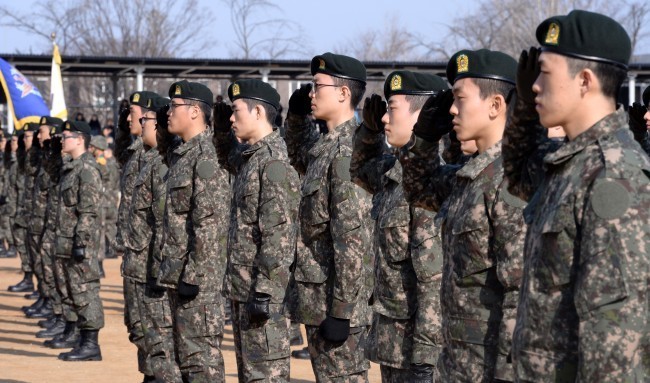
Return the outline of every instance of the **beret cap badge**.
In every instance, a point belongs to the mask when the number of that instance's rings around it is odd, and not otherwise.
[[[139,102],[140,98],[140,94],[138,93],[136,93],[133,95],[132,102]]]
[[[41,125],[45,125],[47,123],[47,119],[44,117],[42,117],[40,123]]]
[[[181,86],[176,84],[175,89],[174,95],[181,95]]]
[[[392,91],[399,90],[401,90],[402,86],[402,79],[400,75],[396,74],[397,75],[394,75],[391,81],[391,85],[390,86]]]
[[[547,34],[546,33],[545,43],[547,44],[558,45],[558,41],[560,32],[560,28],[558,24],[554,22],[549,24],[549,28]]]
[[[325,69],[325,61],[323,59],[319,59],[319,69]]]
[[[232,91],[233,96],[236,96],[240,95],[240,89],[239,85],[235,83],[233,86]]]
[[[464,54],[462,54],[457,57],[457,73],[461,73],[468,72],[469,70],[469,63],[468,56]]]

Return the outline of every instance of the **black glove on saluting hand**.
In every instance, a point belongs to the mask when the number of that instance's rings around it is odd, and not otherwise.
[[[231,106],[225,103],[221,102],[215,104],[213,110],[213,125],[215,131],[224,132],[229,132],[231,128],[232,124],[230,118],[233,114]]]
[[[386,102],[382,100],[381,96],[372,93],[371,97],[365,99],[363,110],[363,122],[367,129],[375,133],[381,133],[384,129],[384,123],[381,121],[387,110],[387,106]]]
[[[129,123],[126,118],[130,115],[130,111],[128,108],[123,110],[122,111],[119,116],[118,121],[118,129],[122,132],[127,133],[125,134],[130,134]]]
[[[433,383],[433,366],[426,364],[411,364],[410,369],[410,374],[409,383]]]
[[[639,103],[635,102],[630,108],[628,112],[629,114],[629,125],[634,135],[636,141],[642,140],[646,136],[647,132],[646,122],[643,116],[649,112],[647,108]]]
[[[309,95],[312,89],[312,85],[313,84],[309,83],[294,91],[290,98],[289,103],[289,112],[296,115],[302,116],[306,116],[311,114],[311,99]]]
[[[77,262],[82,262],[85,258],[85,247],[73,247],[72,251],[72,255],[73,259]]]
[[[439,141],[438,140],[453,129],[452,121],[453,117],[449,112],[454,99],[451,90],[446,90],[438,94],[430,97],[425,103],[421,110],[417,121],[413,129],[413,133],[418,137],[431,142]]]
[[[194,299],[199,293],[199,286],[195,285],[188,284],[181,280],[179,283],[178,288],[178,294],[182,297],[188,299]]]
[[[534,111],[535,109],[535,94],[532,89],[533,85],[540,73],[540,66],[538,61],[539,57],[539,48],[531,47],[528,52],[524,50],[521,54],[519,59],[516,77],[516,85],[518,100],[526,105]]]
[[[254,323],[264,322],[270,318],[269,304],[271,299],[271,295],[260,293],[256,293],[247,304],[246,308],[248,313],[249,318],[249,322]]]
[[[329,316],[327,316],[325,320],[320,324],[320,333],[323,338],[328,341],[334,343],[342,343],[346,341],[349,335],[350,329],[350,321],[346,319],[341,319]]]

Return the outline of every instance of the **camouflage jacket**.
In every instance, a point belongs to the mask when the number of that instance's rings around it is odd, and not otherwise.
[[[56,243],[56,232],[59,220],[59,212],[61,179],[60,177],[57,183],[51,176],[48,176],[49,182],[49,189],[47,195],[46,218],[43,239],[43,243]]]
[[[43,158],[41,165],[35,178],[34,185],[32,192],[32,200],[31,213],[29,221],[29,232],[32,234],[42,234],[45,228],[47,217],[47,206],[50,187],[50,177],[43,164],[45,156]]]
[[[18,210],[15,221],[17,225],[25,228],[29,227],[30,218],[32,211],[31,211],[33,204],[33,193],[36,177],[39,171],[39,167],[37,163],[33,163],[30,156],[34,155],[35,148],[31,148],[26,154],[24,173],[24,183],[22,196],[18,201]]]
[[[79,157],[63,164],[60,185],[59,218],[56,230],[56,253],[62,255],[71,255],[73,246],[84,247],[88,250],[95,248],[95,241],[99,240],[95,235],[101,197],[101,180],[98,166],[93,156],[86,152]],[[86,250],[86,258],[97,256]]]
[[[221,292],[226,266],[226,249],[228,225],[229,194],[228,173],[218,167],[215,149],[211,141],[212,131],[208,129],[184,143],[174,150],[175,161],[169,169],[167,177],[167,192],[163,225],[162,261],[158,279],[159,284],[176,289],[181,278],[186,283],[199,286],[201,291]]]
[[[104,190],[105,196],[104,207],[107,211],[106,216],[107,220],[116,219],[120,200],[120,169],[118,164],[114,157],[106,158],[106,182],[104,182]]]
[[[293,276],[296,282],[294,296],[296,301],[291,303],[293,320],[307,325],[318,326],[328,315],[336,318],[349,319],[352,327],[369,326],[372,314],[368,303],[372,290],[372,241],[371,198],[367,192],[352,182],[349,170],[352,152],[352,137],[358,124],[353,118],[321,137],[317,130],[313,129],[309,120],[290,116],[287,132],[287,142],[289,153],[293,153],[296,168],[307,169],[302,182],[300,210],[301,229],[297,246],[297,257]]]
[[[500,142],[470,160],[461,168],[451,165],[442,165],[438,158],[438,143],[428,143],[417,138],[412,146],[403,149],[401,159],[411,178],[404,181],[407,199],[430,208],[439,208],[448,197],[448,209],[442,227],[444,259],[441,293],[443,317],[443,334],[446,344],[457,342],[485,346],[486,359],[490,359],[497,365],[489,365],[484,368],[477,368],[478,359],[466,359],[461,353],[454,355],[455,348],[447,347],[445,353],[456,360],[454,367],[457,373],[467,376],[471,381],[491,380],[494,372],[498,378],[509,380],[513,378],[512,366],[507,362],[510,351],[523,265],[523,247],[525,232],[523,217],[524,202],[508,192],[503,174]],[[413,169],[413,165],[428,160],[430,164],[424,169]],[[414,178],[413,174],[423,174],[422,179]],[[439,190],[428,190],[435,187]]]
[[[130,153],[128,160],[122,169],[120,180],[120,186],[121,196],[118,210],[117,233],[115,244],[119,247],[123,247],[125,232],[128,228],[126,227],[136,179],[140,171],[141,157],[144,151],[142,140],[139,136],[127,149]]]
[[[4,164],[5,168],[3,194],[6,198],[6,202],[2,209],[3,214],[5,214],[10,217],[14,217],[16,214],[16,206],[17,192],[15,187],[18,168],[17,160],[15,153],[11,153],[8,163]]]
[[[513,361],[519,379],[546,382],[629,382],[650,380],[646,362],[648,358],[648,282],[650,271],[647,255],[650,244],[650,161],[627,127],[627,116],[621,107],[557,150],[543,157],[545,176],[539,187],[531,183],[522,166],[528,154],[535,150],[535,141],[530,138],[530,127],[524,119],[513,118],[506,131],[507,140],[504,149],[508,160],[503,164],[513,192],[518,192],[523,197],[532,196],[526,211],[526,220],[529,226],[525,247],[526,258],[520,303],[513,343]]]
[[[442,252],[439,228],[435,223],[435,214],[427,210],[411,207],[406,200],[402,186],[402,168],[395,155],[386,155],[385,134],[374,134],[361,125],[355,133],[350,171],[354,182],[379,198],[374,234],[375,263],[374,312],[398,320],[413,319],[415,332],[413,338],[414,343],[412,355],[406,355],[406,368],[411,363],[435,365],[442,347],[440,295],[440,286],[442,270]]]
[[[255,293],[270,294],[272,303],[283,303],[289,281],[290,266],[294,260],[298,227],[299,181],[297,172],[290,166],[285,143],[276,130],[252,145],[239,144],[233,133],[216,132],[215,137],[217,152],[220,164],[234,176],[232,201],[230,207],[230,221],[228,247],[228,263],[227,280],[231,299],[245,303]]]
[[[23,171],[21,171],[17,161],[9,168],[9,191],[7,197],[8,205],[10,205],[9,210],[9,215],[15,219],[22,210],[21,203],[24,202],[25,182],[25,176]]]
[[[156,219],[154,211],[160,208],[153,203],[164,204],[164,199],[154,200],[154,194],[159,197],[164,194],[165,185],[162,180],[167,171],[167,167],[162,163],[162,159],[155,148],[146,151],[141,157],[140,171],[136,179],[128,218],[127,229],[124,233],[125,246],[133,251],[124,259],[122,272],[124,276],[145,283],[147,279],[147,266],[150,262],[151,255],[155,252],[160,261],[160,248],[156,250],[154,246]]]

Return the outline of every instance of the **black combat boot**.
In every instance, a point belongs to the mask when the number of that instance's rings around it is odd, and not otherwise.
[[[34,285],[32,281],[32,273],[30,272],[25,272],[24,274],[24,278],[17,284],[9,287],[8,290],[10,292],[30,292],[34,290]]]
[[[37,323],[39,327],[47,329],[51,327],[55,324],[57,317],[57,315],[52,315],[47,319],[45,320],[41,320],[38,322]]]
[[[29,293],[30,294],[25,294],[24,297],[26,299],[35,300],[39,298],[40,298],[40,293],[37,291],[39,290],[36,290]]]
[[[45,303],[45,298],[43,297],[39,297],[35,302],[28,306],[22,306],[22,310],[27,316],[30,312],[34,312],[40,309]]]
[[[292,357],[298,359],[304,359],[309,360],[310,358],[310,354],[307,347],[302,348],[304,349],[292,351],[291,354]]]
[[[40,309],[35,311],[31,313],[26,314],[28,318],[46,318],[52,315],[53,313],[52,303],[50,299],[49,298],[45,298],[45,302],[41,307]]]
[[[73,348],[77,345],[80,339],[79,331],[76,322],[66,322],[64,332],[50,340],[44,341],[44,346],[55,349]]]
[[[81,330],[81,343],[70,352],[60,354],[59,359],[66,361],[101,361],[102,359],[101,351],[98,342],[98,330]]]
[[[51,338],[61,334],[64,332],[66,323],[61,314],[54,317],[55,319],[54,324],[50,327],[40,331],[36,333],[36,338]]]

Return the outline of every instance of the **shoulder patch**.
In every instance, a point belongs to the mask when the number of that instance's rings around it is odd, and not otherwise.
[[[339,157],[334,159],[332,166],[334,176],[344,181],[351,181],[350,167],[351,161],[351,157]]]
[[[83,168],[79,174],[80,180],[86,183],[90,183],[93,182],[93,175],[91,170],[86,168]]]
[[[269,181],[274,182],[281,182],[285,180],[287,176],[287,170],[285,165],[281,161],[272,161],[268,163],[265,169],[266,176]]]
[[[196,171],[199,177],[203,179],[207,179],[212,177],[214,174],[216,170],[215,165],[211,162],[207,160],[202,160],[202,161],[198,163],[196,167]]]
[[[629,207],[631,202],[631,198],[627,189],[617,182],[609,180],[604,180],[594,185],[591,198],[591,206],[598,217],[605,219],[612,219],[617,218],[624,214]]]
[[[504,202],[510,206],[514,207],[515,208],[522,208],[526,206],[526,202],[519,198],[513,195],[508,191],[506,187],[504,187],[501,191],[501,196]]]
[[[164,178],[168,171],[168,166],[163,163],[162,165],[161,163],[158,169],[159,171],[159,177],[164,180]]]

